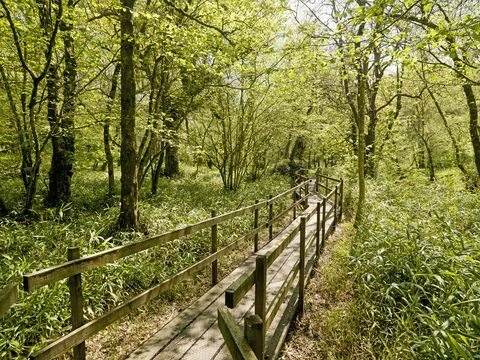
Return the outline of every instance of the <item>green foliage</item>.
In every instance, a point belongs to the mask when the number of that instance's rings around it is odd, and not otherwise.
[[[22,275],[60,263],[66,258],[66,248],[74,246],[80,247],[83,256],[138,239],[140,234],[120,234],[110,237],[119,210],[117,202],[106,206],[102,189],[106,187],[104,176],[92,171],[87,171],[76,177],[74,202],[60,210],[49,210],[38,212],[38,221],[26,223],[6,218],[0,221],[0,287],[8,283],[21,283]],[[211,209],[216,209],[219,214],[247,205],[287,189],[289,185],[287,178],[279,176],[269,176],[258,182],[246,184],[241,194],[224,191],[218,177],[210,171],[201,171],[195,180],[190,177],[193,169],[185,168],[185,178],[172,180],[162,179],[157,196],[146,196],[140,207],[148,234],[153,235],[202,220],[211,216]],[[210,252],[209,232],[205,230],[199,234],[171,242],[162,248],[152,249],[84,274],[83,278],[86,318],[91,319],[147,288],[159,283],[170,275],[192,264]],[[19,302],[1,319],[0,340],[0,358],[25,358],[46,341],[69,331],[69,302],[67,284],[63,281],[28,294],[22,292]],[[232,221],[219,227],[219,247],[227,244],[251,227],[252,219],[248,217]],[[260,215],[266,219],[266,211]]]
[[[473,359],[480,350],[480,332],[478,312],[480,303],[479,272],[480,266],[480,229],[478,222],[480,215],[480,203],[478,193],[470,193],[439,184],[428,185],[424,179],[412,177],[408,180],[398,182],[384,181],[371,190],[371,204],[368,215],[358,233],[352,256],[353,273],[358,283],[357,294],[360,307],[364,309],[364,326],[372,331],[371,336],[377,356],[381,358],[454,358]]]

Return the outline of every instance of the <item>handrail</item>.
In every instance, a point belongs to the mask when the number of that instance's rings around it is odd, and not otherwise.
[[[252,212],[264,206],[268,205],[285,196],[305,185],[306,181],[271,199],[267,200],[205,220],[156,236],[125,245],[120,246],[74,260],[29,274],[24,276],[24,291],[31,292],[41,287],[84,272],[95,269],[101,266],[154,247],[165,245],[168,242],[172,241],[226,221]]]
[[[50,343],[32,355],[33,359],[50,359],[63,353],[74,347],[79,348],[84,346],[84,341],[119,319],[129,314],[152,299],[167,291],[180,282],[208,266],[212,265],[212,282],[216,283],[217,260],[232,251],[247,240],[253,237],[257,238],[259,232],[266,227],[272,228],[273,224],[289,212],[283,211],[273,218],[272,204],[285,197],[298,189],[308,185],[311,181],[305,181],[280,194],[263,201],[217,216],[212,211],[212,218],[201,221],[166,233],[83,257],[80,257],[78,248],[69,249],[69,261],[62,264],[38,271],[24,276],[24,290],[31,292],[41,287],[58,281],[67,278],[70,290],[72,315],[72,331]],[[95,269],[101,266],[154,247],[161,246],[173,240],[196,233],[209,227],[211,228],[212,252],[206,257],[158,284],[146,290],[97,318],[85,323],[83,319],[83,301],[81,281],[81,273]],[[251,213],[255,213],[255,227],[249,232],[217,251],[217,225],[224,222]],[[271,215],[266,223],[258,224],[258,210],[267,206]],[[296,201],[287,209],[290,210],[299,205],[301,201]],[[306,201],[307,194],[301,200]]]

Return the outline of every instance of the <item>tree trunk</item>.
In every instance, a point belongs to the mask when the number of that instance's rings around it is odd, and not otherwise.
[[[177,142],[176,138],[175,140],[172,139],[166,143],[165,152],[165,176],[169,177],[173,177],[179,174],[179,166],[178,151],[178,147],[176,143]]]
[[[122,0],[122,4],[123,10],[121,14],[121,136],[122,140],[120,161],[122,174],[121,179],[121,208],[118,223],[120,228],[124,230],[137,230],[139,226],[138,199],[138,176],[135,121],[136,110],[135,97],[136,93],[134,59],[134,35],[133,18],[132,14],[135,0]]]
[[[358,136],[358,179],[359,195],[356,214],[354,224],[357,229],[363,219],[366,195],[365,174],[365,127],[366,105],[366,80],[368,69],[368,64],[366,60],[361,62],[359,67],[358,82]]]
[[[371,115],[367,133],[365,137],[365,154],[366,158],[365,171],[366,175],[375,178],[376,176],[375,158],[376,144],[375,145],[376,139],[376,130],[377,118],[376,114]]]
[[[107,109],[106,107],[107,118],[104,125],[103,131],[103,135],[104,149],[106,158],[108,173],[108,194],[112,196],[115,192],[114,162],[110,144],[110,129],[112,108],[116,94],[118,82],[118,78],[120,71],[120,63],[116,63],[114,71],[112,78],[111,86],[108,98]]]
[[[475,93],[474,93],[472,85],[468,84],[464,84],[463,88],[466,98],[468,104],[469,112],[469,130],[474,153],[474,159],[478,175],[480,176],[480,141],[478,125],[478,106],[477,108]]]
[[[433,101],[438,112],[442,120],[444,126],[448,134],[452,144],[452,148],[454,157],[454,161],[456,165],[466,178],[468,178],[467,172],[460,159],[460,151],[459,146],[448,123],[447,119],[440,105],[435,96],[429,87],[426,88],[430,96]]]
[[[62,25],[65,56],[65,68],[63,74],[63,93],[64,97],[63,110],[63,114],[60,119],[55,118],[58,116],[55,103],[50,104],[51,101],[58,101],[58,91],[55,84],[48,85],[49,80],[58,81],[57,74],[52,74],[51,79],[47,79],[47,90],[52,91],[51,98],[49,94],[49,112],[52,105],[52,111],[51,115],[54,119],[49,117],[52,133],[52,145],[53,149],[52,154],[51,168],[49,174],[49,189],[47,197],[47,204],[53,206],[57,206],[70,200],[71,194],[71,180],[73,175],[73,171],[75,148],[74,123],[76,78],[77,72],[77,65],[74,53],[74,41],[72,35],[72,13],[74,5],[73,0],[68,0],[67,19]],[[51,66],[51,72],[54,72],[55,67]]]
[[[163,143],[161,146],[161,151],[159,155],[159,159],[157,160],[155,164],[152,168],[151,190],[152,195],[153,195],[157,194],[158,190],[158,185],[161,174],[161,170],[163,163],[164,159],[164,155],[165,153],[163,147]]]
[[[2,198],[0,198],[0,216],[6,216],[8,214],[8,210]]]

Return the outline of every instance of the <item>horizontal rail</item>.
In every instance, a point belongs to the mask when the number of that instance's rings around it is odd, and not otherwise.
[[[279,309],[285,298],[299,270],[299,261],[297,261],[293,267],[272,301],[267,311],[267,314],[265,322],[265,329],[268,329],[277,314]]]
[[[330,177],[326,175],[321,174],[317,174],[318,177],[325,178],[329,180],[331,180],[337,182],[341,182],[341,179],[337,179],[337,178]]]
[[[87,256],[55,266],[32,273],[24,276],[23,281],[24,291],[31,292],[41,287],[81,273],[95,269],[101,266],[154,247],[165,245],[166,243],[197,232],[228,220],[250,213],[279,199],[289,194],[305,184],[304,182],[269,200],[265,200],[256,204],[252,205],[193,224],[173,231],[125,245],[120,246]]]
[[[98,318],[91,321],[58,339],[37,352],[31,357],[34,359],[48,359],[60,355],[94,335],[117,320],[127,315],[163,293],[169,290],[180,282],[188,278],[212,264],[215,261],[231,252],[243,242],[254,235],[259,229],[258,227],[220,250],[210,255],[191,266],[179,272],[175,275],[159,284],[145,291]]]
[[[4,315],[17,300],[18,298],[18,286],[15,284],[9,284],[4,287],[4,288],[0,290],[0,316]]]
[[[277,200],[290,194],[295,191],[299,188],[302,188],[306,183],[310,183],[310,180],[306,180],[292,188],[282,193],[275,196],[270,199],[265,201],[267,205]]]

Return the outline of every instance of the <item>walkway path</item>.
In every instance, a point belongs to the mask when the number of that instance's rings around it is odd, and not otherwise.
[[[264,253],[281,243],[300,223],[300,216],[261,250],[250,257],[229,275],[212,288],[133,352],[127,359],[131,360],[148,359],[182,360],[231,359],[230,355],[217,324],[217,311],[219,307],[225,304],[225,290],[237,279],[243,274],[255,267],[255,255]],[[293,266],[299,257],[299,247],[300,237],[298,233],[288,246],[268,269],[267,277],[268,283],[267,308],[278,288],[282,285]],[[266,350],[266,355],[271,359],[277,356],[287,332],[290,322],[294,315],[296,307],[287,302],[296,302],[297,296],[287,296],[278,314],[272,323],[266,335],[266,343],[271,345]],[[254,304],[254,286],[231,312],[241,325],[246,314],[253,312]],[[315,257],[315,241],[311,241],[306,251],[307,267],[307,275],[311,271]],[[306,238],[308,239],[316,232],[316,216],[312,216],[307,223]],[[304,215],[313,212],[321,198],[316,195],[309,198],[309,207],[304,211]],[[333,215],[327,219],[327,235],[332,229]],[[298,292],[298,276],[290,292]],[[327,204],[327,213],[331,206]]]

